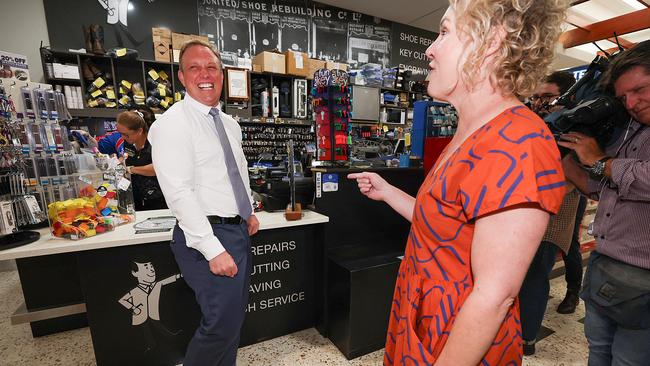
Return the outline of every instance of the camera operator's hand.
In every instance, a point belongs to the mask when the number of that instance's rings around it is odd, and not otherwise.
[[[578,132],[569,132],[560,136],[560,141],[558,141],[558,145],[575,151],[580,163],[587,167],[591,166],[599,160],[605,157],[607,155],[599,148],[597,141],[593,138]]]

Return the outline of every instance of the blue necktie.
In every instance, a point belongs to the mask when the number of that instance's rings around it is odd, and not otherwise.
[[[215,123],[217,135],[224,153],[224,158],[227,170],[228,176],[232,186],[239,214],[244,220],[248,220],[252,212],[252,207],[241,175],[231,146],[224,127],[219,115],[220,111],[216,108],[212,108],[210,111],[210,115],[212,116]]]

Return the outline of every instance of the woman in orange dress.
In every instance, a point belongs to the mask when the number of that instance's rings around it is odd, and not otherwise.
[[[398,274],[390,316],[384,360],[384,365],[520,365],[522,360],[522,342],[517,295],[526,272],[544,233],[550,214],[558,211],[565,192],[565,181],[556,144],[545,123],[517,99],[531,92],[547,72],[566,8],[565,2],[560,0],[450,0],[450,6],[441,21],[439,38],[426,50],[430,68],[428,94],[437,99],[450,102],[459,113],[458,131],[425,180],[415,198],[390,185],[375,173],[350,173],[349,178],[357,180],[361,192],[372,199],[384,201],[412,223],[403,260]]]

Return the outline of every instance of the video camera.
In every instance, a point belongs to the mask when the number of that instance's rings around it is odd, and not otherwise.
[[[626,110],[621,102],[599,85],[599,78],[607,68],[613,56],[605,57],[599,55],[592,61],[583,77],[577,82],[565,93],[552,102],[552,105],[565,106],[562,110],[550,113],[544,119],[557,140],[561,134],[573,131],[582,133],[595,138],[601,147],[607,146],[614,136],[618,126],[629,118]],[[567,151],[561,148],[563,157]]]

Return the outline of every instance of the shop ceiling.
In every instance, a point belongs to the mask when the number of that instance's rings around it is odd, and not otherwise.
[[[616,47],[612,33],[616,32],[623,47],[628,48],[637,43],[650,38],[650,0],[574,0],[569,8],[562,38],[557,50],[558,56],[554,65],[555,69],[584,65],[589,63],[600,50],[590,42],[594,41],[604,50],[612,50]],[[405,24],[437,32],[439,28],[439,23],[448,5],[448,0],[384,0],[362,1],[340,0],[318,0],[319,2]]]

